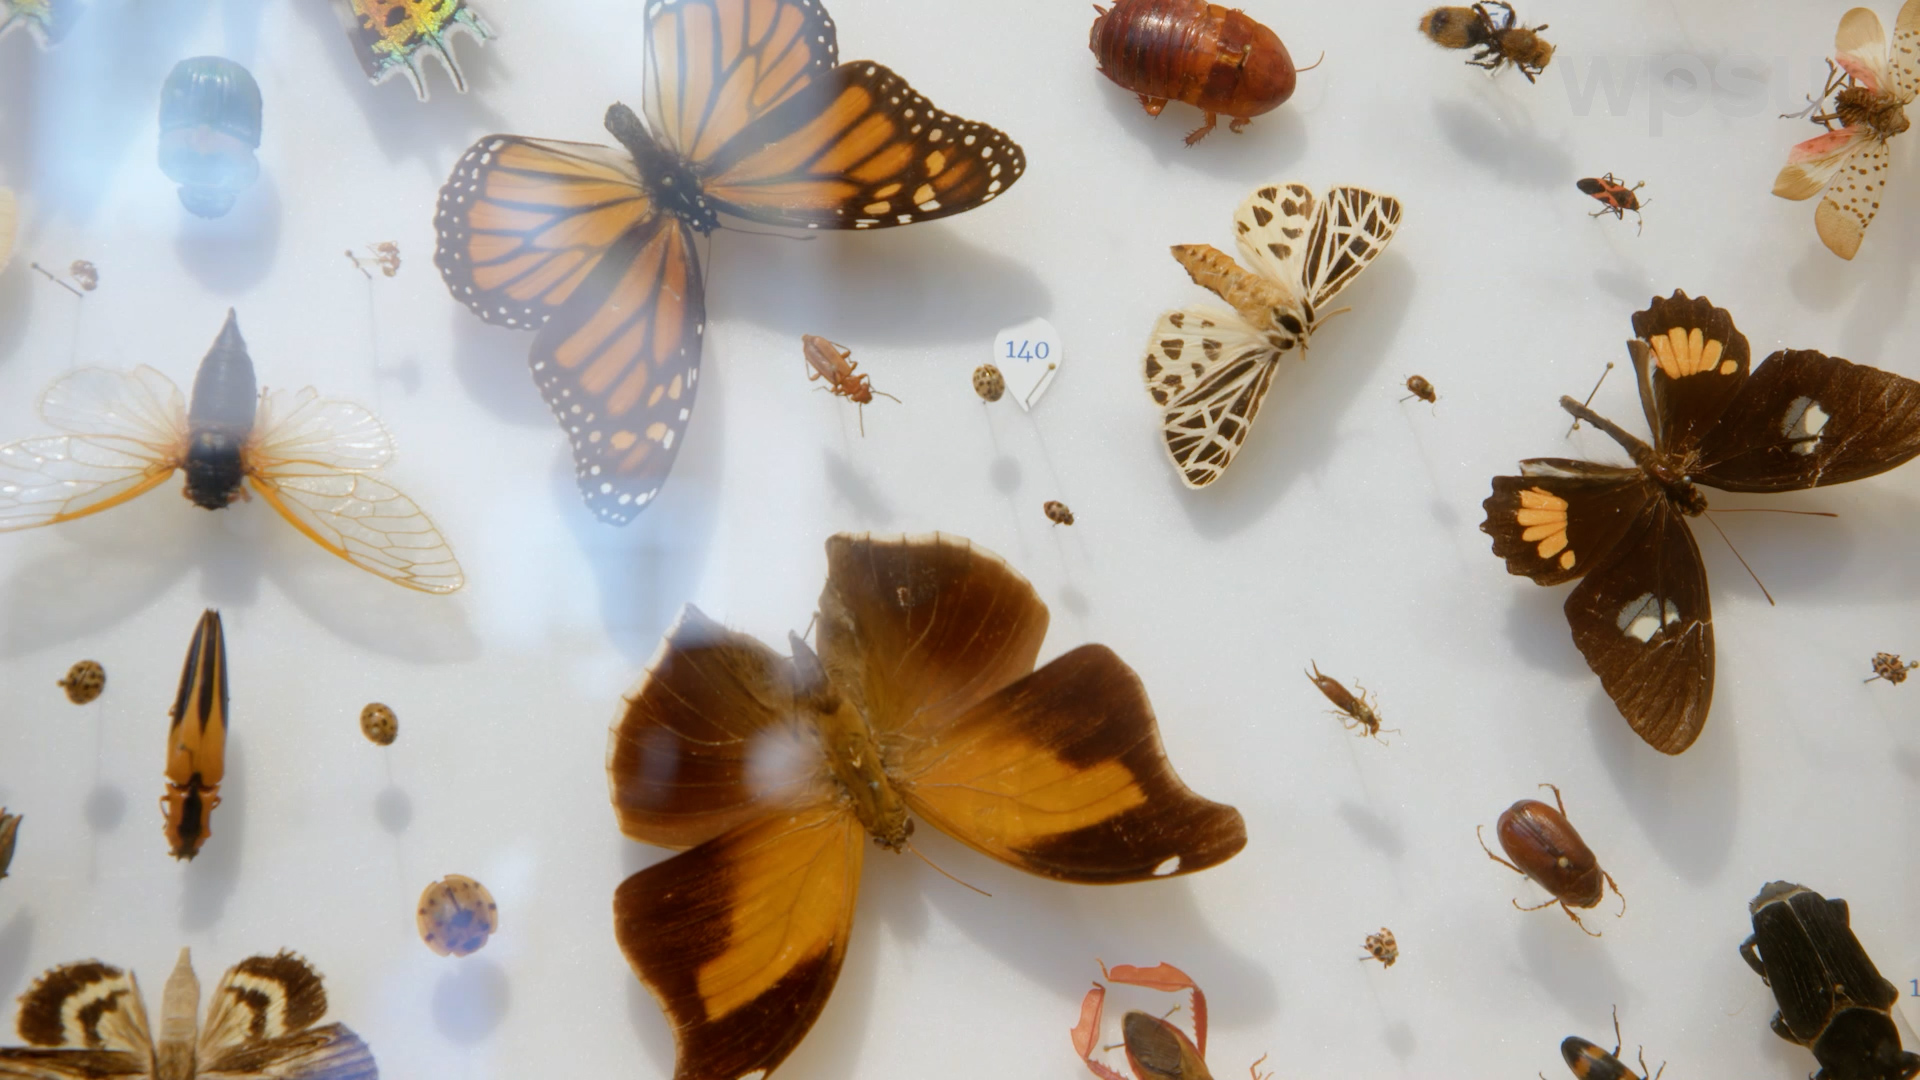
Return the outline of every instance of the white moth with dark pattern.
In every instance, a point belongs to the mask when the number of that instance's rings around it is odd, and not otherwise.
[[[1356,187],[1336,187],[1322,200],[1300,183],[1259,187],[1233,215],[1239,251],[1250,271],[1211,245],[1177,245],[1171,251],[1195,282],[1229,303],[1232,309],[1184,308],[1160,316],[1149,342],[1143,370],[1149,394],[1163,409],[1163,430],[1170,456],[1187,487],[1201,488],[1219,479],[1241,446],[1284,356],[1296,350],[1304,357],[1313,332],[1335,313],[1326,307],[1391,241],[1402,214],[1399,200]]]

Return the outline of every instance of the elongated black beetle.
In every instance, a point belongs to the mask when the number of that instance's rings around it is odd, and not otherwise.
[[[1851,930],[1847,903],[1842,899],[1828,899],[1800,885],[1777,880],[1764,886],[1749,906],[1754,931],[1739,948],[1742,957],[1772,989],[1780,1009],[1771,1022],[1772,1030],[1783,1039],[1808,1047],[1822,1067],[1814,1080],[1906,1080],[1920,1074],[1920,1056],[1903,1050],[1891,1011],[1899,996],[1898,988],[1882,977]]]

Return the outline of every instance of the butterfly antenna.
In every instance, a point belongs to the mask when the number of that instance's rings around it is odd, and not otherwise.
[[[73,286],[34,261],[30,267],[79,298],[85,300],[84,294]]]
[[[1713,526],[1730,548],[1769,601],[1769,605],[1778,606],[1761,580],[1731,542],[1730,538],[1710,515],[1705,519]]]
[[[1761,512],[1789,514],[1804,516],[1816,516],[1832,518],[1838,518],[1838,513],[1828,512],[1805,511],[1774,508],[1734,508],[1712,510],[1711,513]]]
[[[1615,363],[1610,361],[1606,365],[1600,378],[1582,405],[1583,409],[1589,407],[1598,390],[1615,366]],[[1580,420],[1576,417],[1567,434],[1570,437],[1577,430]]]
[[[922,852],[909,840],[906,845],[907,849],[917,856],[938,872],[949,879],[985,897],[991,898],[992,894],[960,879],[945,870],[935,863]]]

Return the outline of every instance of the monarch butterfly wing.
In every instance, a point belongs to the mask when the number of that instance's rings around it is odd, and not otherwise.
[[[630,876],[615,892],[615,935],[632,968],[669,1015],[677,1047],[676,1080],[728,1080],[771,1072],[798,1045],[825,1006],[840,970],[851,928],[867,837],[854,815],[824,800],[769,811],[693,848]]]
[[[486,321],[523,329],[536,329],[567,304],[620,239],[654,219],[655,209],[642,188],[637,169],[628,153],[597,145],[494,135],[479,140],[465,154],[440,192],[435,222],[439,240],[434,261],[451,293]]]
[[[832,70],[837,62],[836,34],[832,20],[816,0],[667,0],[651,5],[647,19],[649,78],[644,106],[652,137],[687,160],[699,162],[771,111]]]
[[[1877,211],[1880,193],[1885,184],[1890,154],[1887,142],[1880,139],[1869,139],[1865,146],[1846,160],[1844,175],[1836,179],[1816,209],[1815,220],[1817,233],[1824,244],[1840,258],[1851,260],[1857,252],[1867,230]]]
[[[1150,339],[1144,369],[1148,392],[1162,408],[1163,435],[1169,455],[1187,487],[1198,489],[1219,479],[1240,449],[1277,372],[1282,352],[1267,336],[1231,310],[1189,309],[1162,314]]]
[[[964,212],[994,199],[1024,173],[1023,150],[999,129],[942,112],[884,65],[863,61],[845,64],[813,82],[696,163],[707,197],[722,211],[762,223],[812,229],[872,229],[934,219]]]
[[[292,394],[283,390],[263,398],[254,432],[242,455],[248,481],[290,524],[325,549],[352,564],[408,588],[435,593],[453,592],[464,584],[464,574],[439,530],[408,496],[367,472],[391,459],[391,445],[384,429],[367,411],[349,403],[319,399],[311,388]]]
[[[606,523],[626,524],[659,492],[680,448],[697,390],[704,318],[703,286],[693,231],[678,218],[658,214],[623,235],[536,338],[528,361],[543,395],[571,439],[579,488],[589,508]]]
[[[23,440],[0,447],[0,532],[69,521],[119,505],[163,483],[185,459],[188,426],[184,399],[176,385],[156,370],[143,366],[129,373],[87,367],[54,382],[41,397],[40,413],[49,424],[72,434]]]
[[[1387,246],[1397,230],[1403,207],[1398,199],[1355,187],[1338,187],[1331,190],[1318,209],[1307,244],[1307,258],[1303,273],[1306,294],[1316,313],[1350,283]]]

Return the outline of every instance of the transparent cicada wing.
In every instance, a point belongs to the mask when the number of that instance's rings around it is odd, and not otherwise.
[[[156,370],[143,366],[129,373],[89,367],[64,376],[49,387],[39,404],[42,417],[51,425],[70,434],[32,438],[0,446],[0,531],[26,529],[83,517],[130,500],[164,482],[183,462],[188,441],[185,401],[176,385]]]

